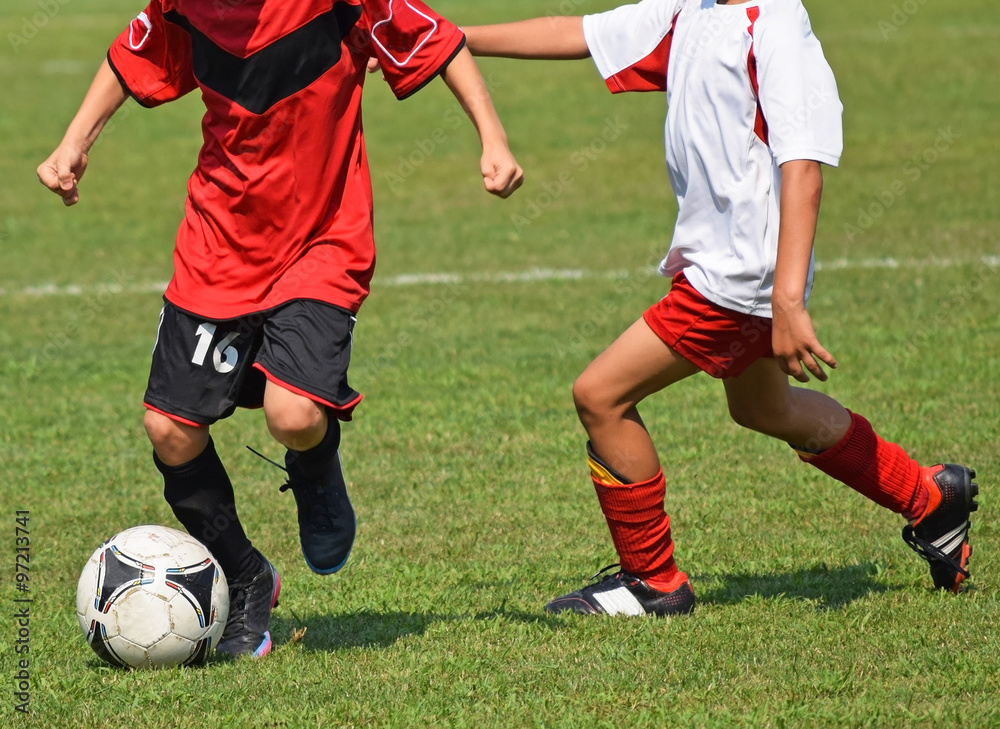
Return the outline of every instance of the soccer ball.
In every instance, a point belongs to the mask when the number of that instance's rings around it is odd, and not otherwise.
[[[88,643],[101,659],[114,666],[140,668],[198,664],[202,662],[221,637],[229,612],[228,586],[224,575],[214,558],[204,545],[186,533],[162,526],[147,525],[130,528],[115,535],[98,547],[84,567],[78,583],[76,606],[79,622]]]

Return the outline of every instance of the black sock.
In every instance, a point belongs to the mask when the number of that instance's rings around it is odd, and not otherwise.
[[[232,484],[210,438],[206,449],[193,460],[179,466],[167,466],[153,453],[154,462],[164,479],[164,496],[176,517],[189,533],[207,546],[217,560],[229,582],[260,572],[264,568],[258,554],[245,534],[236,510]]]
[[[325,480],[333,469],[342,481],[338,453],[341,431],[339,421],[335,418],[328,415],[326,432],[321,442],[312,448],[305,451],[289,451],[296,468],[306,480],[314,482]]]

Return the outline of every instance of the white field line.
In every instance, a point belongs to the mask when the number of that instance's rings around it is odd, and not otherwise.
[[[907,24],[894,26],[890,17],[879,19],[889,27],[881,26],[878,21],[863,27],[841,30],[827,28],[818,34],[824,43],[857,41],[884,44],[895,42],[910,42],[919,43],[941,39],[954,40],[1000,38],[1000,26],[994,25],[938,27],[912,27]]]
[[[638,270],[621,269],[601,271],[582,269],[560,269],[535,268],[522,271],[482,273],[416,273],[374,278],[374,288],[448,284],[453,285],[521,283],[593,279],[624,279],[639,274]],[[918,270],[948,268],[981,264],[991,268],[1000,267],[1000,255],[985,255],[978,259],[953,259],[949,258],[905,259],[886,258],[855,260],[843,259],[816,262],[816,270],[827,272],[876,269],[895,270]],[[133,284],[62,285],[46,284],[25,287],[18,289],[0,288],[0,296],[48,297],[65,295],[69,297],[126,294],[162,294],[168,282],[149,282]]]

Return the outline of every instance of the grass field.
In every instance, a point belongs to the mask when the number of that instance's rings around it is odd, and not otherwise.
[[[360,522],[349,567],[327,579],[311,574],[299,555],[292,498],[278,492],[280,472],[244,451],[247,443],[277,458],[258,412],[240,412],[214,432],[237,487],[247,531],[283,574],[284,592],[272,624],[277,649],[261,663],[212,663],[199,669],[125,673],[101,666],[81,637],[73,606],[77,575],[90,552],[112,532],[141,522],[173,525],[141,426],[141,397],[176,225],[199,143],[199,99],[192,97],[150,112],[129,102],[94,150],[78,207],[67,210],[35,181],[34,169],[60,138],[110,40],[141,7],[123,0],[25,0],[0,8],[0,475],[2,570],[0,724],[48,727],[495,727],[1000,727],[1000,560],[992,497],[1000,460],[1000,174],[995,164],[1000,128],[1000,20],[991,2],[807,2],[844,99],[846,148],[841,169],[827,171],[817,253],[821,266],[811,308],[821,339],[842,365],[822,388],[865,416],[922,462],[963,462],[978,469],[983,490],[973,524],[973,578],[962,596],[933,592],[926,567],[898,538],[902,521],[797,461],[786,446],[738,429],[728,418],[720,385],[695,377],[650,400],[642,411],[663,456],[679,564],[691,577],[700,603],[693,617],[669,621],[555,618],[540,609],[549,598],[578,586],[615,556],[586,473],[569,387],[583,367],[667,288],[651,271],[668,242],[675,209],[662,164],[662,95],[609,95],[590,63],[481,63],[528,181],[514,199],[495,201],[480,190],[475,138],[441,82],[400,104],[375,77],[366,93],[366,126],[376,192],[379,271],[358,325],[351,383],[367,396],[345,433],[343,456]],[[483,3],[441,0],[434,7],[463,24],[608,9],[611,0]],[[30,593],[14,590],[15,511],[30,511]],[[29,654],[20,653],[15,597],[31,596]],[[19,660],[28,659],[30,714],[16,712]]]

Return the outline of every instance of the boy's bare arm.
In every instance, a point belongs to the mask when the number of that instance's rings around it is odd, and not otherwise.
[[[837,368],[836,360],[819,343],[805,305],[805,288],[816,228],[822,189],[822,174],[820,163],[808,160],[793,160],[782,165],[779,236],[772,302],[773,328],[772,340],[774,355],[783,371],[802,383],[810,380],[802,365],[822,382],[828,378],[816,358],[832,368]]]
[[[78,184],[87,167],[89,151],[107,122],[129,96],[105,59],[101,65],[79,109],[60,144],[36,170],[40,182],[61,197],[66,206],[75,204],[79,199]]]
[[[567,60],[587,58],[591,55],[584,36],[582,17],[553,16],[495,25],[463,27],[469,49],[475,56],[495,56],[524,59]]]
[[[468,49],[463,49],[442,72],[442,78],[468,114],[478,133],[482,146],[481,169],[485,187],[491,193],[506,199],[523,184],[523,172],[510,151],[506,134],[496,112],[484,81]]]

